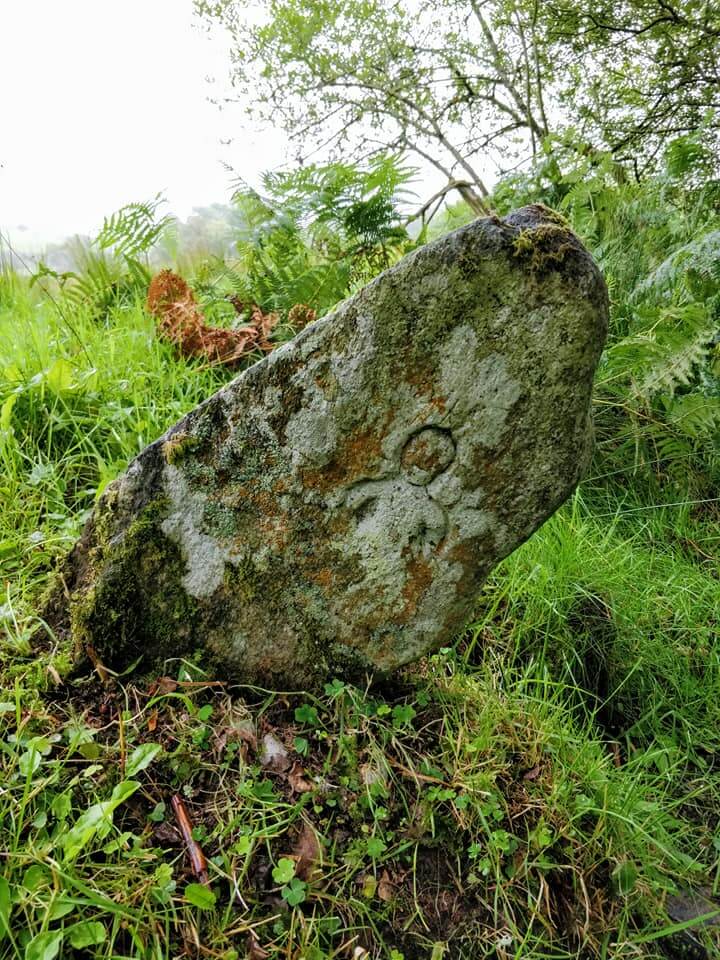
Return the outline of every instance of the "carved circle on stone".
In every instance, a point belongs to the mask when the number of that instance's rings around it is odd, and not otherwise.
[[[456,448],[450,431],[436,426],[428,426],[420,430],[409,438],[402,453],[401,463],[408,481],[415,486],[425,486],[441,473],[445,471],[455,458]]]

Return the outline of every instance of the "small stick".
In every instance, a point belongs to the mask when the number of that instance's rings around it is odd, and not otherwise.
[[[125,732],[123,714],[121,706],[118,706],[118,735],[120,754],[120,763],[121,779],[124,779],[126,763],[126,751]]]
[[[172,795],[171,804],[174,811],[180,832],[187,849],[193,871],[200,881],[205,884],[209,884],[209,879],[206,859],[201,848],[192,835],[192,825],[183,800],[177,795]]]

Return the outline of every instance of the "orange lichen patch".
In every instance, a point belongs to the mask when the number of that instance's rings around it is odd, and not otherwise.
[[[263,538],[263,543],[277,553],[284,551],[290,542],[290,532],[285,524],[280,520],[268,518],[258,523],[258,528]]]
[[[388,424],[391,419],[391,414],[387,415],[385,424],[379,428],[375,425],[351,434],[336,451],[330,464],[320,470],[304,471],[302,479],[305,486],[321,491],[329,490],[367,477],[372,474],[373,467],[383,459],[382,444],[388,432]]]
[[[353,591],[351,603],[345,602],[341,608],[342,616],[352,618],[353,625],[358,647],[366,649],[372,634],[387,627],[390,620],[387,610],[383,610],[377,603],[378,596],[376,590],[365,588]]]
[[[326,528],[329,534],[336,536],[342,536],[346,534],[350,526],[351,522],[350,514],[346,513],[342,513],[335,516],[329,516],[326,521]]]
[[[170,270],[163,270],[152,279],[148,290],[147,309],[158,321],[157,325],[160,336],[174,344],[182,356],[204,358],[214,364],[235,365],[247,354],[256,349],[271,351],[275,345],[269,341],[270,334],[279,321],[279,316],[275,313],[264,314],[255,304],[252,308],[250,324],[239,328],[227,329],[212,327],[206,324],[193,292],[185,280]]]
[[[287,493],[290,487],[288,480],[284,478],[281,478],[272,484],[271,491],[273,495],[277,496],[282,495]]]
[[[335,582],[335,574],[333,570],[328,567],[325,567],[313,572],[306,572],[306,577],[313,582],[319,585],[326,588],[332,587]]]
[[[441,395],[438,391],[438,386],[433,376],[415,366],[415,367],[406,374],[405,379],[414,389],[417,395],[425,398],[431,411],[434,409],[441,413],[445,413],[447,405],[446,398]]]
[[[407,564],[407,579],[402,591],[405,604],[399,618],[402,623],[415,615],[420,601],[433,580],[433,570],[429,562],[421,557],[416,557]]]
[[[258,513],[273,518],[277,515],[277,501],[272,493],[250,487],[244,487],[245,495],[246,500],[253,504],[257,509]]]

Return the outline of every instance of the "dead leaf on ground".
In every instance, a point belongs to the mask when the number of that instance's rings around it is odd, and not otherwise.
[[[377,765],[372,763],[365,763],[361,765],[359,770],[361,779],[365,786],[371,786],[377,783],[385,783],[387,780],[387,770],[383,769]]]
[[[163,676],[158,678],[152,683],[148,689],[148,696],[161,695],[174,692],[178,686],[178,681],[168,676]]]
[[[305,304],[297,303],[290,310],[287,317],[288,322],[294,329],[299,331],[309,324],[315,321],[317,317],[317,312],[311,307]]]
[[[56,686],[62,686],[63,682],[61,677],[59,673],[56,668],[52,664],[48,664],[46,668]]]
[[[209,885],[209,878],[206,858],[201,848],[193,836],[193,825],[184,802],[180,796],[176,794],[171,797],[171,805],[175,814],[179,831],[185,844],[193,872],[199,881],[205,885]]]
[[[393,883],[387,870],[384,870],[380,876],[377,887],[377,894],[380,899],[386,902],[389,902],[393,900],[395,896],[395,886]]]
[[[179,843],[181,839],[177,829],[170,822],[164,821],[154,825],[152,829],[153,835],[157,842],[163,844],[175,845]]]
[[[293,854],[296,859],[296,873],[302,880],[309,880],[322,857],[322,849],[315,830],[308,821],[304,821],[302,829],[294,847]]]
[[[247,940],[248,960],[265,960],[271,955],[260,944],[252,930],[248,932]]]
[[[228,732],[249,745],[253,750],[257,750],[257,735],[254,722],[249,717],[243,719],[231,721]]]
[[[194,293],[184,279],[170,270],[163,270],[154,277],[149,286],[146,305],[149,313],[156,318],[159,335],[173,344],[182,356],[203,358],[214,364],[235,365],[247,354],[257,349],[270,352],[275,346],[268,338],[279,321],[279,315],[273,312],[265,314],[257,305],[252,305],[249,325],[231,329],[212,327],[205,323],[204,315],[197,302]]]
[[[305,771],[303,765],[297,760],[287,774],[287,780],[293,792],[298,793],[309,792],[313,790],[315,785],[305,775]]]

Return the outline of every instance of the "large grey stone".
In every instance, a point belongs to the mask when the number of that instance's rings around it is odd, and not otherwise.
[[[65,566],[62,582],[45,612],[51,628],[72,632],[78,645],[117,669],[144,655],[146,664],[201,649],[231,678],[285,687],[311,684],[328,675],[392,670],[445,644],[463,627],[489,570],[527,538],[569,495],[585,470],[591,451],[590,397],[593,374],[606,335],[607,299],[604,282],[592,259],[556,213],[533,205],[504,219],[482,219],[418,250],[211,397],[140,454],[106,491]]]

